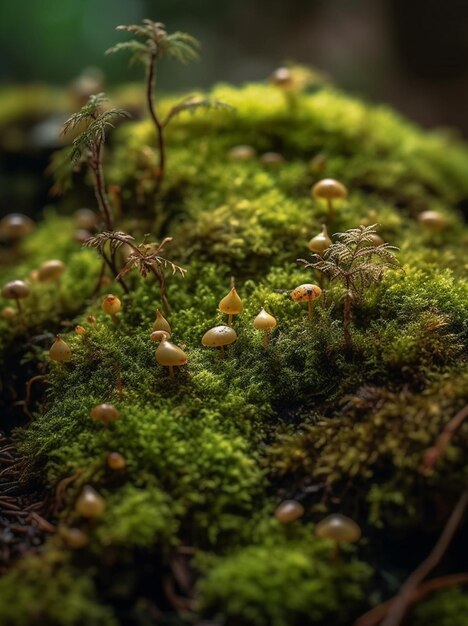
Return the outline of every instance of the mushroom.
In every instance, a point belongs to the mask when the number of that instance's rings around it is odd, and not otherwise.
[[[60,260],[54,259],[42,263],[38,270],[37,277],[38,282],[49,282],[58,281],[65,270],[65,264]]]
[[[264,165],[269,166],[274,166],[283,164],[285,160],[283,156],[279,153],[275,152],[267,152],[262,154],[260,158],[260,162]]]
[[[272,74],[270,78],[270,83],[278,87],[283,88],[288,88],[292,87],[294,82],[292,74],[290,70],[286,67],[278,67]]]
[[[308,246],[310,251],[321,256],[326,249],[332,245],[332,241],[329,236],[326,225],[322,223],[322,232],[315,236],[309,241]]]
[[[81,516],[87,518],[95,518],[99,517],[104,513],[106,506],[105,499],[92,487],[86,484],[75,503],[75,511]]]
[[[72,353],[69,345],[58,335],[57,335],[56,339],[52,345],[49,351],[49,355],[51,360],[58,362],[66,362],[70,361],[72,357]]]
[[[25,298],[30,294],[30,290],[28,286],[24,281],[18,280],[14,280],[5,284],[2,289],[1,294],[3,298],[10,300],[15,300],[18,311],[19,318],[21,325],[25,328],[26,326],[23,313],[22,307],[20,301],[21,299]]]
[[[334,211],[333,200],[343,199],[347,197],[348,192],[346,187],[338,181],[330,178],[320,180],[311,188],[311,194],[314,198],[327,200],[328,218],[331,223],[334,219]]]
[[[289,499],[291,500],[286,500],[280,503],[275,512],[275,516],[278,521],[284,524],[288,524],[293,522],[302,517],[304,513],[304,509],[303,505],[299,502],[295,500]]]
[[[159,342],[163,340],[164,339],[168,339],[170,338],[170,334],[166,331],[162,330],[156,330],[151,333],[150,338],[152,341]]]
[[[232,160],[241,161],[246,161],[254,159],[256,155],[256,151],[253,147],[246,145],[239,145],[230,149],[228,153],[228,157]]]
[[[355,543],[361,538],[361,530],[358,524],[352,519],[341,514],[331,514],[319,522],[315,528],[315,533],[318,538],[332,540],[335,544],[335,549],[334,560],[339,558],[340,549],[341,543]]]
[[[234,286],[230,291],[219,303],[219,311],[228,315],[228,326],[231,326],[232,322],[232,316],[242,313],[243,309],[243,305],[241,300]]]
[[[98,218],[95,212],[91,210],[86,208],[82,208],[74,212],[73,216],[76,228],[82,230],[88,231],[92,231],[96,229],[98,224]]]
[[[103,299],[102,303],[102,307],[105,313],[111,317],[113,323],[116,325],[120,322],[119,321],[116,316],[121,309],[121,303],[120,299],[116,296],[112,294],[107,294]]]
[[[159,309],[157,309],[156,314],[156,318],[153,324],[153,331],[163,331],[168,334],[168,339],[171,335],[172,331],[169,323],[161,313]]]
[[[293,301],[297,302],[301,302],[308,301],[308,317],[310,321],[313,316],[313,301],[321,296],[322,290],[319,286],[312,284],[302,284],[294,289],[291,293],[291,297]]]
[[[163,335],[160,345],[159,345],[155,352],[157,362],[161,365],[169,368],[169,374],[170,378],[174,378],[174,366],[179,367],[187,363],[188,358],[185,352],[179,347],[172,343]],[[156,331],[162,333],[165,331]]]
[[[429,231],[434,232],[440,232],[447,227],[447,221],[445,217],[440,213],[436,211],[429,210],[421,212],[418,216],[418,221],[423,227]]]
[[[81,335],[81,336],[86,334],[86,330],[83,326],[79,325],[76,325],[74,330],[76,334]]]
[[[97,405],[91,409],[90,414],[91,418],[95,421],[100,421],[106,428],[112,422],[117,420],[120,416],[120,413],[117,408],[113,405],[109,403],[103,403],[98,405]]]
[[[269,344],[269,331],[277,326],[277,322],[275,317],[268,313],[267,313],[263,307],[260,312],[256,317],[253,322],[254,327],[258,330],[262,330],[264,333],[264,345],[266,348]]]
[[[97,322],[96,317],[92,315],[88,315],[87,318],[88,323],[95,325]]]
[[[376,233],[372,233],[369,237],[370,237],[370,242],[372,246],[377,247],[384,244],[385,243],[381,236]]]
[[[107,464],[109,468],[116,471],[120,470],[125,469],[126,465],[126,461],[124,457],[120,453],[116,452],[112,452],[107,455]]]
[[[237,334],[231,326],[219,325],[208,330],[203,336],[201,341],[203,346],[210,347],[219,347],[221,352],[221,358],[224,358],[225,354],[224,346],[234,343],[237,339]]]
[[[11,241],[16,242],[29,234],[33,231],[35,225],[32,219],[25,215],[18,213],[13,213],[5,216],[0,220],[0,236]]]
[[[7,320],[11,320],[12,319],[16,316],[17,312],[13,307],[7,307],[9,306],[2,308],[2,317]]]
[[[73,527],[60,529],[60,534],[66,545],[70,547],[75,549],[79,549],[85,547],[89,542],[89,538],[87,534],[80,529]]]

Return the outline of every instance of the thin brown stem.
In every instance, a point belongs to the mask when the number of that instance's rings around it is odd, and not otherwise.
[[[462,493],[439,538],[432,551],[428,556],[413,572],[408,578],[393,601],[386,618],[382,621],[382,626],[399,626],[404,618],[413,595],[415,591],[421,583],[439,563],[442,559],[452,540],[464,515],[468,502],[468,489]]]
[[[96,145],[92,155],[89,160],[90,167],[93,173],[94,179],[94,189],[99,208],[104,220],[106,229],[112,231],[113,229],[113,221],[112,210],[107,195],[104,174],[102,166],[102,143],[98,142]]]
[[[156,186],[156,192],[159,191],[163,181],[165,172],[165,162],[166,158],[165,151],[165,147],[164,126],[159,117],[156,110],[154,97],[156,78],[156,69],[157,51],[153,50],[150,55],[149,60],[147,74],[146,97],[148,110],[151,118],[155,126],[157,134],[158,152],[159,159]]]
[[[169,376],[172,380],[173,379],[175,378],[174,371],[174,366],[170,365],[168,366],[169,370]]]
[[[313,319],[313,303],[312,299],[309,299],[308,302],[308,319],[311,320]]]
[[[451,440],[464,421],[464,420],[468,418],[468,405],[467,405],[457,413],[445,426],[439,435],[434,445],[426,450],[422,465],[422,471],[430,471],[443,455]]]
[[[334,209],[332,200],[329,198],[327,198],[327,202],[328,218],[329,223],[332,224],[334,220]]]
[[[268,347],[269,345],[269,334],[267,329],[264,330],[264,334],[263,341],[264,347]]]

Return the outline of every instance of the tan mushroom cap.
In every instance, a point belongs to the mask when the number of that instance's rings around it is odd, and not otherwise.
[[[264,165],[279,165],[285,162],[284,156],[279,153],[275,152],[267,152],[262,154],[260,158],[260,162]]]
[[[319,181],[312,187],[311,194],[316,198],[329,200],[346,198],[348,193],[347,188],[341,183],[335,179],[327,178]]]
[[[63,528],[60,530],[60,534],[66,545],[72,548],[77,549],[84,547],[89,543],[89,537],[85,532],[78,528],[72,527],[68,528]]]
[[[107,455],[107,464],[110,469],[115,470],[120,470],[125,469],[126,465],[126,461],[123,455],[117,452],[112,452]]]
[[[332,241],[328,234],[327,228],[324,223],[322,226],[322,232],[312,238],[308,243],[308,247],[310,251],[317,254],[322,255],[325,250],[332,245]]]
[[[156,330],[151,333],[150,338],[152,341],[159,342],[170,338],[170,334],[166,331],[162,330]]]
[[[272,74],[270,78],[270,82],[276,86],[283,87],[291,86],[293,82],[292,72],[286,67],[278,67]]]
[[[66,362],[70,361],[72,357],[72,353],[69,345],[59,336],[57,336],[49,351],[49,356],[51,360],[58,362]]]
[[[96,421],[99,421],[105,424],[115,421],[120,417],[120,413],[117,408],[113,405],[109,403],[104,403],[97,405],[91,409],[90,414],[91,418]]]
[[[258,330],[267,330],[275,328],[277,324],[276,318],[270,314],[266,312],[263,307],[260,312],[256,317],[253,322],[254,327]]]
[[[103,299],[102,303],[102,307],[105,313],[112,316],[119,312],[121,309],[121,303],[120,299],[116,296],[112,294],[107,294]]]
[[[294,289],[291,293],[291,298],[296,302],[312,301],[316,299],[321,296],[322,290],[319,286],[312,284],[302,284]]]
[[[1,294],[3,298],[12,300],[16,300],[24,298],[28,296],[30,292],[28,285],[24,281],[18,280],[14,280],[5,284],[2,289]]]
[[[18,312],[15,308],[7,306],[2,309],[2,317],[5,319],[9,320],[15,318]]]
[[[105,500],[93,487],[86,485],[80,494],[75,504],[75,511],[81,516],[87,518],[95,518],[100,516],[104,513],[106,506]]]
[[[422,226],[423,226],[428,230],[435,232],[439,232],[445,229],[447,225],[447,221],[444,215],[436,211],[429,210],[421,212],[418,216],[418,220]]]
[[[5,216],[0,220],[0,236],[9,239],[15,240],[24,237],[32,232],[35,225],[33,220],[27,216],[19,213],[13,213]]]
[[[275,516],[278,521],[285,524],[291,523],[295,521],[304,515],[304,509],[303,505],[299,502],[295,500],[285,500],[278,506],[275,512]]]
[[[219,303],[219,311],[226,314],[240,314],[243,310],[243,305],[241,300],[234,286],[230,291]]]
[[[83,208],[76,211],[73,215],[74,221],[77,228],[83,230],[90,231],[94,230],[97,226],[98,222],[98,218],[95,212],[87,208]]]
[[[350,518],[340,514],[332,514],[320,521],[316,526],[315,530],[316,536],[322,539],[329,539],[337,542],[354,543],[360,539],[361,535],[361,530],[358,524]]]
[[[39,267],[37,275],[37,280],[41,282],[46,282],[58,280],[65,270],[65,265],[62,261],[57,259],[53,259],[45,262]]]
[[[158,347],[155,352],[156,359],[159,364],[165,366],[181,366],[187,363],[188,357],[182,349],[164,338],[163,338],[161,343]]]
[[[228,152],[228,157],[233,160],[244,161],[250,160],[256,157],[256,153],[255,149],[251,146],[247,145],[239,145],[231,148]]]
[[[219,325],[208,330],[203,336],[201,341],[203,346],[210,347],[219,347],[229,345],[233,343],[237,340],[237,334],[235,330],[231,327],[223,325]]]
[[[168,321],[164,317],[161,313],[159,309],[157,309],[156,314],[156,318],[153,324],[153,331],[163,331],[168,335],[167,339],[172,335],[171,327]]]

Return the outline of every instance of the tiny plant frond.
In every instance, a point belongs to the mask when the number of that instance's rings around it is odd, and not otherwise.
[[[87,103],[76,113],[70,116],[70,118],[64,123],[61,134],[65,136],[72,130],[83,123],[88,123],[98,115],[102,108],[102,105],[108,101],[108,99],[103,92],[98,94],[91,95]]]
[[[232,106],[217,100],[215,100],[204,98],[197,99],[191,96],[172,107],[163,122],[163,126],[167,126],[173,118],[184,112],[194,113],[201,108],[217,110],[223,110],[232,112],[235,110]]]
[[[114,54],[122,51],[130,53],[130,65],[140,62],[146,64],[148,55],[148,50],[146,45],[138,41],[134,40],[119,43],[110,48],[106,51],[106,55]]]

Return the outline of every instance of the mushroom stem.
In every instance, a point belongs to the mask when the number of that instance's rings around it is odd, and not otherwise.
[[[220,348],[220,358],[223,359],[225,358],[225,350],[224,345],[221,345]]]
[[[27,326],[25,320],[23,309],[19,298],[16,298],[15,300],[18,311],[18,319],[21,327],[28,336],[28,331]]]
[[[339,541],[336,541],[334,547],[332,554],[330,559],[331,563],[338,563],[341,559],[341,545]]]
[[[334,220],[334,210],[333,203],[331,198],[327,198],[327,202],[328,216],[329,221],[331,224]]]
[[[110,316],[112,321],[115,326],[118,326],[120,322],[116,315],[117,314],[111,314],[111,316]]]
[[[312,299],[309,299],[308,302],[308,319],[311,320],[313,319],[313,303]]]
[[[228,326],[232,326],[232,314],[229,314],[228,317]]]
[[[174,371],[174,366],[172,365],[170,365],[168,366],[169,370],[169,376],[172,380],[173,379],[175,378]]]
[[[263,343],[265,347],[268,347],[269,343],[269,334],[267,329],[265,329],[264,332]]]

